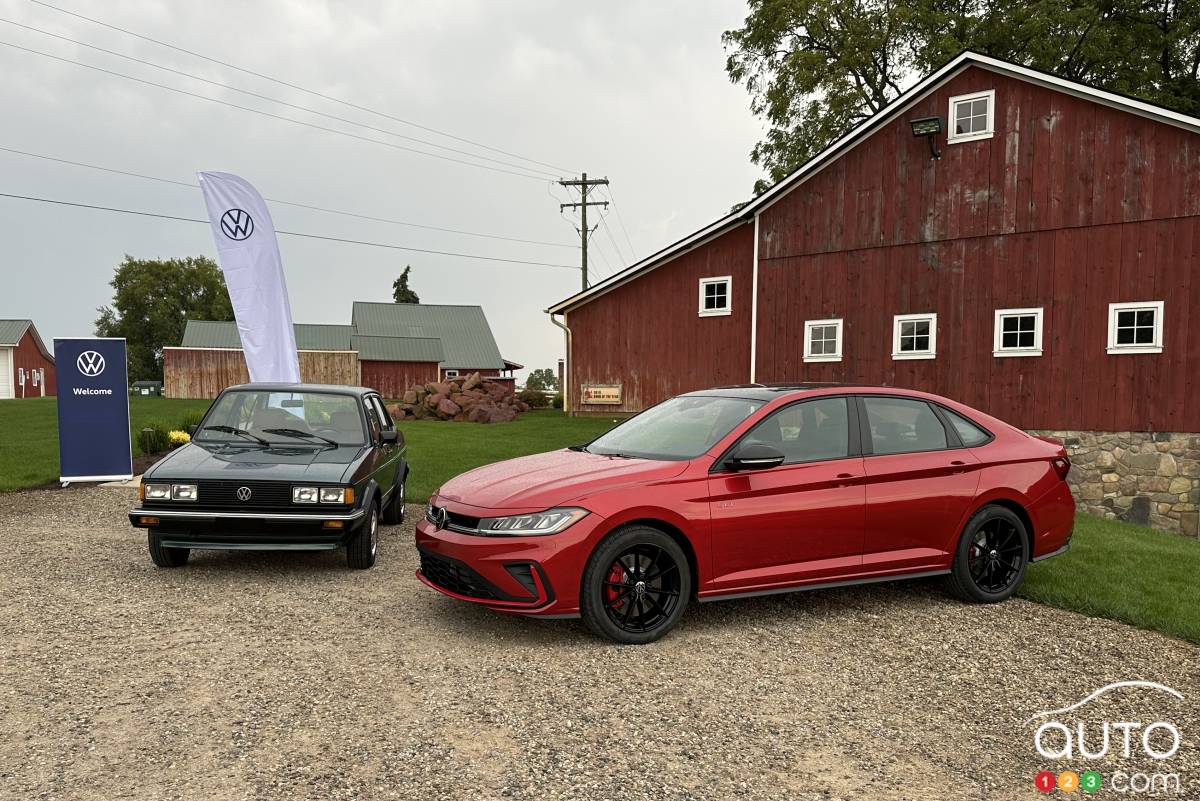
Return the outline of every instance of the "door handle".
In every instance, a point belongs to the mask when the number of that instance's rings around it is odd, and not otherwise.
[[[952,474],[958,474],[965,473],[967,464],[966,462],[959,460],[952,460],[950,464]]]
[[[853,480],[857,478],[854,474],[846,473],[840,473],[835,476],[835,486],[842,487],[849,486]]]

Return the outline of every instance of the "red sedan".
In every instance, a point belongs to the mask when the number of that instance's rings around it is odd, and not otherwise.
[[[676,624],[688,603],[943,574],[954,593],[967,601],[989,603],[1008,599],[1022,582],[1028,563],[1065,552],[1072,536],[1075,506],[1066,478],[1071,465],[1062,444],[1035,437],[960,403],[926,393],[887,388],[815,385],[753,386],[698,391],[672,398],[622,423],[587,445],[492,464],[453,478],[436,492],[416,530],[420,581],[447,595],[502,611],[542,617],[582,617],[593,631],[623,643],[646,643],[663,636]]]

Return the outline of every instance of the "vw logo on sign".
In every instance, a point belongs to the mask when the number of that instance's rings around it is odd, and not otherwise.
[[[237,489],[236,495],[239,500],[243,502],[250,500],[252,493],[249,487],[243,486]]]
[[[93,377],[99,376],[104,370],[106,366],[104,357],[99,353],[93,350],[89,350],[81,353],[77,358],[76,364],[77,368],[82,375]]]
[[[254,233],[254,221],[248,212],[235,208],[225,212],[220,219],[220,226],[223,233],[229,238],[236,241],[246,240]]]

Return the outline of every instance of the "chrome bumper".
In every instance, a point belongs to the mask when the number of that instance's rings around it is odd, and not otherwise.
[[[261,512],[234,512],[191,510],[177,510],[133,508],[128,513],[130,518],[145,516],[178,520],[211,521],[226,519],[234,520],[243,519],[270,521],[307,521],[311,522],[336,521],[352,522],[362,519],[366,510],[359,509],[347,514],[325,514],[311,513],[305,514]]]

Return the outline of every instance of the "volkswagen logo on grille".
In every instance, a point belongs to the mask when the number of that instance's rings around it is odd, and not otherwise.
[[[447,521],[447,510],[443,507],[430,507],[430,519],[436,529],[444,529]]]
[[[89,350],[81,353],[77,358],[76,364],[77,368],[82,375],[93,377],[99,376],[104,371],[106,364],[104,357],[99,353],[93,350]]]
[[[249,213],[241,209],[234,208],[226,211],[220,219],[220,226],[223,233],[229,238],[236,241],[241,241],[250,237],[254,230],[254,222]]]
[[[238,500],[245,502],[250,500],[252,493],[249,487],[243,486],[237,489],[236,494]]]

